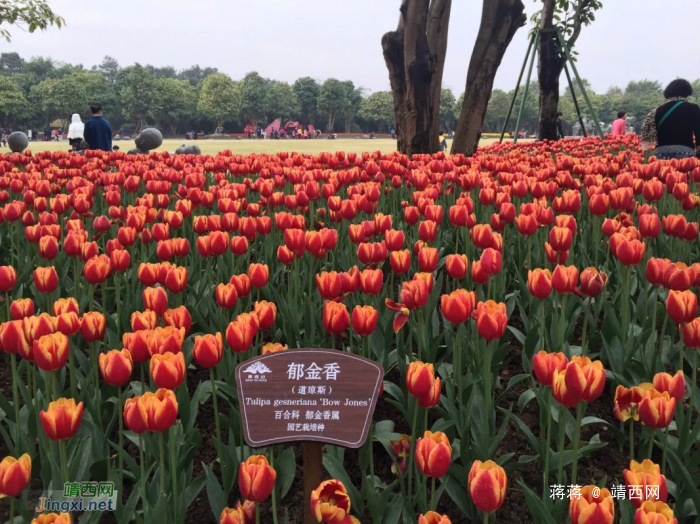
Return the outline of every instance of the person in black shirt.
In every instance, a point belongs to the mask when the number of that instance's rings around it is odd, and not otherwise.
[[[559,139],[564,139],[565,135],[563,127],[563,113],[558,111],[557,116],[557,129],[559,137]]]
[[[687,101],[693,93],[693,88],[687,80],[681,79],[676,79],[668,85],[664,92],[666,102],[662,105],[649,113],[642,127],[642,146],[645,151],[655,148],[654,155],[660,159],[685,158],[694,156],[697,150],[700,155],[700,107]]]

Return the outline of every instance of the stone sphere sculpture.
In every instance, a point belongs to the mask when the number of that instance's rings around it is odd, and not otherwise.
[[[135,140],[136,147],[143,151],[151,151],[161,146],[163,142],[163,137],[161,132],[155,128],[148,128],[143,130]]]
[[[127,153],[129,155],[134,155],[141,154],[148,155],[149,153],[149,151],[143,150],[137,147],[137,148],[130,149]]]
[[[29,143],[28,136],[24,133],[19,131],[15,131],[10,134],[7,139],[8,145],[13,152],[17,153],[21,153],[28,147]]]

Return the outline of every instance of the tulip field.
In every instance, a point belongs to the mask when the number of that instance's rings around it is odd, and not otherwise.
[[[195,155],[49,152],[0,155],[0,522],[50,524],[83,523],[303,523],[305,511],[325,524],[574,523],[687,524],[700,522],[700,393],[698,385],[700,254],[700,159],[661,161],[643,155],[637,136],[594,138],[487,146],[473,157],[387,153],[300,153]],[[245,443],[234,370],[238,364],[258,355],[300,348],[323,348],[354,353],[380,363],[386,376],[366,442],[359,450],[323,445],[323,480],[308,498],[304,496],[301,442],[254,449]],[[87,483],[112,483],[114,506],[104,511],[65,505],[35,513],[43,498],[75,497]]]

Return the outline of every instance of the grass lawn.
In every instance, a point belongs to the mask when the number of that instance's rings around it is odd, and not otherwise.
[[[333,141],[324,139],[296,140],[223,140],[210,139],[194,141],[201,149],[203,154],[215,154],[228,148],[235,154],[265,153],[269,154],[281,151],[295,151],[308,154],[315,154],[325,151],[335,152],[340,151],[360,153],[366,151],[373,152],[378,150],[385,154],[396,150],[396,142],[390,139],[338,139]],[[54,142],[43,142],[31,142],[28,149],[34,152],[47,151],[69,151],[68,141]],[[181,145],[194,143],[190,141],[173,139],[166,139],[163,144],[157,151],[173,151]],[[113,145],[118,145],[123,152],[135,147],[133,140],[128,141],[115,141]],[[481,145],[487,145],[493,143],[496,139],[486,139],[481,141]],[[0,148],[0,152],[5,153],[9,152],[9,148]]]

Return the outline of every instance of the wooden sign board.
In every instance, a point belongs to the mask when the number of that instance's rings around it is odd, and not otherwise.
[[[284,442],[302,441],[326,443],[351,448],[359,448],[365,443],[383,379],[383,368],[374,361],[342,351],[319,349],[297,349],[255,357],[239,364],[235,370],[245,441],[252,447],[261,447]]]

